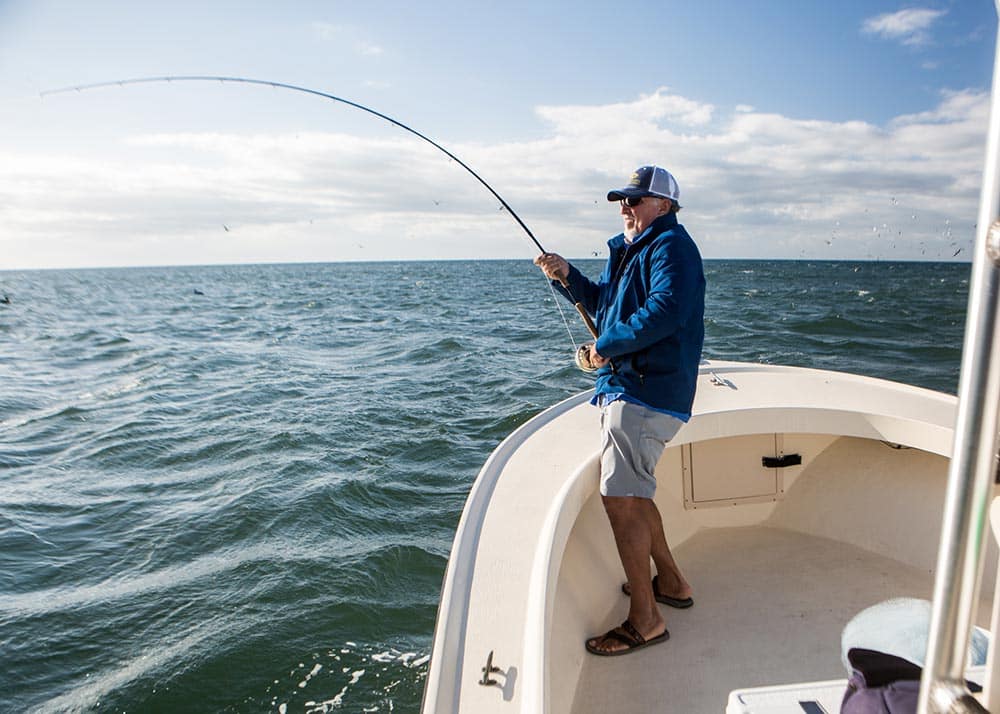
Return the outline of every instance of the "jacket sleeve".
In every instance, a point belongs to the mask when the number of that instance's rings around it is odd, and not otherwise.
[[[579,301],[592,317],[596,316],[600,290],[598,285],[585,276],[574,266],[570,263],[570,271],[567,281],[573,294],[569,294],[559,281],[552,280],[553,286],[572,303]]]
[[[611,358],[637,352],[669,336],[686,324],[696,303],[701,277],[697,261],[691,259],[681,245],[676,245],[669,241],[664,241],[654,247],[650,262],[650,284],[648,296],[642,305],[626,319],[605,325],[602,333],[595,346],[601,356]]]

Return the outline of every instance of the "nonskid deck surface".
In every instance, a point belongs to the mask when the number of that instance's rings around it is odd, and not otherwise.
[[[847,675],[840,661],[842,629],[862,609],[894,597],[931,598],[933,574],[840,542],[769,527],[704,529],[674,550],[676,557],[694,589],[695,606],[685,611],[661,606],[671,635],[670,641],[627,656],[608,658],[587,656],[572,710],[579,713],[616,712],[696,714],[724,712],[729,691],[749,687],[843,678]],[[627,600],[621,595],[608,617],[608,626],[619,623],[627,613]],[[990,609],[980,605],[978,623],[986,626]],[[610,599],[621,583],[608,583]]]

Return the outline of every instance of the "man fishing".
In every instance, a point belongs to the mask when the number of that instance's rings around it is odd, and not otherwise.
[[[623,655],[670,638],[657,601],[680,609],[693,606],[692,591],[668,548],[659,511],[653,500],[656,486],[654,470],[667,444],[690,417],[704,337],[703,323],[705,284],[701,256],[693,240],[677,220],[679,188],[673,176],[661,167],[649,165],[636,169],[626,187],[608,192],[608,201],[619,201],[625,230],[608,241],[610,257],[597,284],[557,254],[543,253],[534,261],[571,302],[581,302],[598,327],[596,342],[586,347],[585,359],[598,368],[593,403],[601,408],[601,493],[627,580],[622,589],[631,597],[628,617],[620,626],[586,641],[586,650],[601,656]],[[650,558],[658,574],[651,578]]]

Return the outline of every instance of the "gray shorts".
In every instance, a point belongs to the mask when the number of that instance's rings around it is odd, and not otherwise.
[[[681,419],[620,399],[601,407],[601,428],[602,436],[600,492],[603,496],[653,498],[656,489],[655,468],[668,442],[672,439],[683,425]]]

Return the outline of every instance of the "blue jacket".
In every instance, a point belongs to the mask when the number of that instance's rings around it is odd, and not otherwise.
[[[638,402],[657,410],[669,412],[685,420],[690,417],[704,338],[704,311],[705,281],[701,257],[695,244],[673,213],[658,217],[631,245],[626,244],[622,233],[609,240],[610,258],[597,284],[571,266],[568,280],[573,295],[594,318],[598,329],[597,352],[612,362],[599,370],[595,386],[596,396],[611,395]]]

